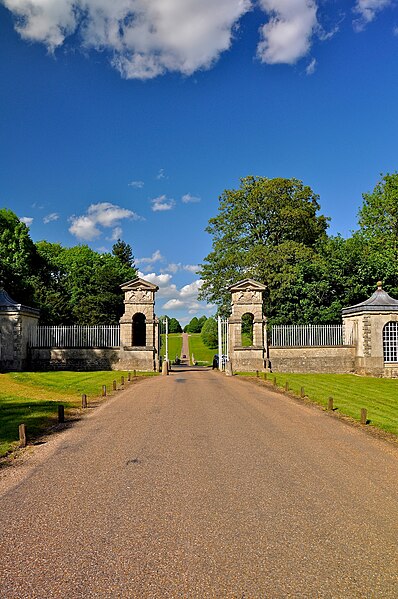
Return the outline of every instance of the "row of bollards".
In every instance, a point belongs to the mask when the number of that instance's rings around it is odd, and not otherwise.
[[[19,426],[19,445],[21,448],[26,447],[27,443],[27,428],[25,423],[21,423]],[[63,405],[58,405],[58,423],[65,423],[65,409]],[[82,409],[88,409],[88,403],[87,394],[82,394],[81,399],[81,405]],[[107,397],[107,389],[106,385],[102,385],[102,397]],[[125,378],[123,374],[121,377],[121,387],[124,388],[125,384]],[[117,383],[114,379],[112,386],[113,391],[117,391]],[[128,372],[127,377],[127,381],[131,383],[132,377],[131,372]],[[136,375],[136,370],[133,370],[133,376],[135,379]]]
[[[361,408],[360,417],[360,424],[364,425],[368,424],[367,412],[367,408]],[[327,408],[328,411],[333,411],[338,408],[334,408],[334,400],[332,396],[328,397]],[[300,397],[305,399],[305,390],[303,386],[301,386],[300,391]],[[272,383],[274,387],[278,387],[277,379],[274,375]],[[286,381],[284,387],[284,391],[287,392],[289,391],[289,383],[290,382]],[[256,377],[259,378],[259,372],[257,369],[256,373]],[[264,380],[266,380],[266,374],[264,371]]]

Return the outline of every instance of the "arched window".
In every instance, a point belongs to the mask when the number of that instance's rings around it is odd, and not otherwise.
[[[144,314],[140,313],[136,313],[133,317],[132,326],[132,346],[146,346],[146,318]]]
[[[253,345],[253,322],[254,318],[253,314],[249,313],[245,313],[242,317],[242,326],[241,343],[243,347],[248,347]]]
[[[389,322],[384,325],[383,331],[383,348],[384,362],[398,362],[398,322]]]

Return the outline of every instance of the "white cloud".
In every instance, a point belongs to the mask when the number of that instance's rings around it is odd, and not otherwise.
[[[164,310],[168,310],[181,309],[185,307],[185,303],[182,300],[174,298],[166,302],[162,307]]]
[[[123,232],[122,228],[119,226],[118,226],[113,229],[112,234],[110,238],[111,241],[116,241],[120,239],[121,239]]]
[[[284,63],[293,64],[308,53],[311,46],[312,37],[318,26],[317,15],[317,6],[315,0],[259,0],[261,6],[270,17],[268,22],[261,29],[261,40],[257,48],[257,54],[262,62],[270,64]]]
[[[181,199],[183,203],[187,204],[188,203],[197,203],[201,201],[201,198],[197,196],[195,196],[189,193],[183,195]]]
[[[169,272],[174,274],[179,271],[185,271],[190,272],[194,274],[199,270],[199,265],[193,265],[187,264],[185,265],[181,263],[169,263],[165,268],[161,269],[161,272]]]
[[[159,249],[157,249],[150,257],[146,257],[140,258],[135,260],[136,264],[151,264],[155,263],[159,261],[163,261],[164,259]]]
[[[156,176],[157,181],[158,180],[167,179],[168,177],[166,175],[165,170],[164,168],[160,168]]]
[[[199,269],[199,265],[183,265],[183,270],[196,274]]]
[[[121,230],[119,226],[119,222],[124,219],[138,220],[142,218],[132,211],[107,202],[90,205],[85,215],[79,216],[72,215],[68,220],[72,223],[68,231],[80,240],[90,241],[101,235],[101,231],[98,227],[99,225],[105,228],[115,228],[121,234]],[[114,239],[115,229],[111,238]]]
[[[43,217],[43,223],[46,224],[56,221],[59,219],[59,214],[57,213],[51,213]]]
[[[34,219],[32,218],[34,217],[20,217],[19,220],[27,226],[29,227],[32,223]]]
[[[307,75],[311,75],[315,72],[317,64],[317,62],[315,58],[313,58],[307,66],[306,69],[306,73]]]
[[[199,291],[203,284],[203,280],[197,279],[199,280],[196,280],[190,284],[183,286],[180,291],[180,296],[183,298],[193,297],[197,297],[197,295]]]
[[[160,196],[155,198],[151,200],[152,206],[152,211],[156,212],[159,211],[168,211],[174,208],[175,204],[175,200],[173,199],[168,199],[166,195],[162,195]]]
[[[354,13],[358,14],[358,18],[353,21],[354,29],[357,31],[362,31],[366,26],[369,23],[374,19],[377,13],[389,6],[392,5],[392,0],[357,0],[356,4],[354,8]]]
[[[140,180],[135,180],[137,181],[130,181],[132,182],[128,183],[128,186],[138,189],[142,189],[144,186],[144,182]]]
[[[199,69],[208,68],[217,60],[222,52],[230,48],[234,27],[242,16],[251,8],[250,0],[114,0],[28,0],[3,0],[4,4],[17,17],[16,29],[24,39],[44,43],[51,52],[62,45],[67,37],[77,32],[82,49],[107,50],[112,57],[112,64],[126,78],[150,79],[168,71],[179,72],[188,75]]]

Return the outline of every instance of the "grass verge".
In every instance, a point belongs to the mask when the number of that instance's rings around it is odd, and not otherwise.
[[[101,371],[99,372],[44,372],[14,373],[0,374],[0,458],[18,447],[18,426],[22,423],[26,423],[29,441],[34,440],[38,438],[57,422],[58,405],[64,405],[66,417],[79,414],[81,404],[81,394],[86,393],[89,402],[101,395],[102,386],[106,385],[108,390],[112,389],[114,379],[119,386],[122,375],[127,376],[127,372]],[[156,373],[136,373],[142,375],[150,375]]]
[[[204,344],[200,333],[190,333],[188,337],[189,345],[190,357],[194,356],[196,362],[200,365],[211,365],[214,355],[218,353],[218,349],[210,349]]]
[[[267,380],[272,382],[275,376],[277,387],[284,388],[287,381],[289,385],[289,390],[300,396],[302,386],[308,399],[326,408],[328,403],[328,398],[333,397],[335,409],[340,413],[359,421],[361,408],[366,408],[370,424],[385,431],[398,435],[398,380],[364,377],[346,374],[305,374],[283,373],[267,374]],[[239,373],[248,376],[256,376],[256,373]]]
[[[168,336],[168,353],[170,361],[174,361],[176,357],[180,358],[182,349],[182,337],[181,333],[170,333]],[[161,336],[161,343],[160,354],[164,359],[165,355],[166,345],[165,336],[163,333]]]

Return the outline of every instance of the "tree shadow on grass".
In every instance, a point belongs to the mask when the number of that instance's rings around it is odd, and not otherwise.
[[[0,403],[0,458],[4,456],[15,447],[15,443],[19,441],[19,425],[23,423],[26,425],[28,443],[36,442],[50,427],[55,426],[58,422],[58,405],[64,405],[68,409],[64,402],[60,401],[2,401]]]

